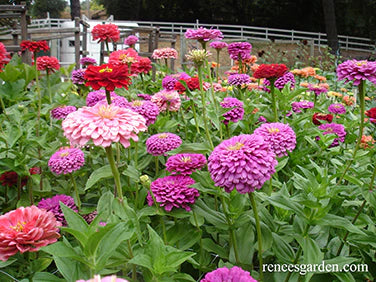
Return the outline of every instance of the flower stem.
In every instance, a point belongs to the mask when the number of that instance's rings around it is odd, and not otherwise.
[[[361,141],[363,134],[364,125],[365,111],[365,82],[363,79],[358,86],[359,94],[360,117],[360,124],[358,138],[355,149],[350,160],[348,161],[344,171],[341,176],[336,185],[338,185],[341,183],[352,164],[355,158],[357,152],[360,147]]]
[[[105,147],[106,154],[112,171],[114,177],[115,183],[115,188],[114,193],[115,197],[118,197],[121,201],[123,198],[122,188],[121,186],[120,175],[114,159],[112,148],[110,145],[109,147]]]
[[[277,104],[275,93],[275,88],[274,84],[275,80],[274,78],[272,79],[270,79],[270,90],[272,101],[272,107],[274,118],[273,120],[276,122],[278,122]]]
[[[51,105],[52,102],[52,95],[51,91],[50,78],[49,72],[47,69],[46,74],[47,84],[47,88],[49,96],[49,101]]]
[[[159,172],[159,163],[158,156],[155,156],[155,176],[157,176]]]
[[[216,62],[217,60],[216,73],[216,80],[218,84],[219,78],[219,60],[220,56],[219,58],[220,51],[221,50],[217,49],[217,58]]]
[[[263,274],[262,269],[263,265],[262,250],[262,236],[261,232],[260,221],[257,209],[257,205],[252,191],[248,193],[249,196],[254,214],[256,225],[257,236],[258,246],[259,267],[260,272],[259,281],[263,281]]]
[[[37,139],[39,139],[40,133],[40,124],[41,110],[42,100],[40,88],[38,71],[37,66],[36,60],[36,56],[34,53],[34,61],[35,73],[36,89],[38,100],[37,118],[36,131],[36,135]],[[39,184],[41,192],[43,189],[43,172],[41,168],[40,178],[40,182]],[[41,149],[39,145],[38,147],[38,158],[41,162],[42,156]]]
[[[76,204],[78,208],[79,211],[81,208],[81,202],[80,198],[79,193],[76,182],[74,178],[72,173],[68,174],[70,175],[70,179],[71,179],[75,194],[76,200]]]
[[[111,103],[111,94],[109,90],[105,90],[106,92],[106,99],[109,106]]]
[[[194,102],[195,101],[191,100],[192,102],[192,106],[193,114],[195,122],[196,128],[197,133],[200,134],[199,124],[198,123],[196,111],[195,107]]]
[[[202,256],[203,254],[203,246],[202,235],[202,231],[199,226],[196,214],[194,210],[192,210],[193,215],[195,224],[198,231],[200,235],[200,256],[199,256],[200,258],[199,263],[201,267]],[[201,270],[200,271],[201,273]]]

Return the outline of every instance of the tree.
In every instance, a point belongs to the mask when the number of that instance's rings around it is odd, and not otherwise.
[[[51,18],[58,18],[60,17],[60,13],[64,10],[67,5],[66,1],[62,0],[35,0],[34,4],[32,6],[31,12],[34,17],[42,18],[46,18],[47,14],[48,11],[49,13]]]
[[[331,49],[331,53],[336,54],[339,50],[338,34],[337,33],[336,19],[334,3],[334,0],[322,0],[322,5],[324,14],[325,24],[325,25],[327,36],[328,45]]]
[[[70,0],[71,19],[74,20],[75,17],[79,17],[80,19],[81,15],[81,11],[80,0]]]

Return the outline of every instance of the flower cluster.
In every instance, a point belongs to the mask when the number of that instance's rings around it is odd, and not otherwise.
[[[256,189],[260,189],[266,181],[270,179],[275,170],[277,163],[275,156],[268,143],[265,142],[263,137],[255,134],[249,135],[243,135],[235,136],[220,143],[212,152],[208,160],[208,168],[215,185],[224,188],[226,192],[230,192],[235,188],[241,194],[252,192]]]
[[[220,30],[211,28],[209,29],[201,27],[197,28],[199,29],[187,29],[186,33],[185,31],[185,36],[187,39],[191,39],[206,42],[212,40],[218,40],[223,39],[223,35],[221,31]]]
[[[271,79],[276,79],[284,75],[288,70],[285,64],[262,64],[261,65],[260,64],[254,73],[253,72],[253,77],[258,79],[262,78]]]
[[[296,135],[292,128],[288,124],[280,123],[267,123],[263,124],[254,131],[254,134],[257,134],[263,136],[264,140],[268,143],[273,151],[277,157],[287,156],[288,152],[292,152],[296,146]]]
[[[228,125],[229,121],[236,122],[243,119],[244,111],[243,102],[235,98],[231,97],[225,97],[223,101],[220,104],[222,108],[232,108],[231,110],[227,112],[222,115],[225,119],[223,122]]]
[[[316,75],[316,71],[315,70],[313,67],[306,67],[302,69],[295,69],[291,71],[294,75],[297,75],[301,77],[306,78],[311,76],[315,76]]]
[[[81,168],[85,164],[84,153],[80,149],[76,148],[62,148],[54,153],[48,161],[48,165],[51,171],[57,174],[66,174],[71,173]]]
[[[65,119],[69,113],[76,111],[78,109],[74,106],[60,106],[62,107],[53,108],[55,109],[51,110],[51,114],[52,118],[59,120],[61,119]]]
[[[86,67],[90,65],[96,65],[97,63],[97,61],[93,58],[88,57],[84,57],[80,59],[80,64],[84,67]]]
[[[354,85],[359,85],[361,81],[368,80],[374,84],[376,84],[376,62],[363,60],[362,61],[352,60],[348,60],[338,65],[336,70],[338,78],[338,80],[345,80],[345,84],[346,83],[352,80]]]
[[[5,66],[4,65],[8,63],[10,59],[10,55],[7,51],[4,44],[1,41],[0,43],[0,71],[1,73],[1,69]]]
[[[50,48],[47,43],[46,41],[39,41],[23,40],[20,45],[21,49],[21,51],[29,50],[30,52],[35,53],[41,51],[47,52]]]
[[[317,84],[319,85],[313,84],[308,84],[307,88],[311,91],[315,93],[316,96],[320,95],[322,93],[326,93],[328,91],[327,87],[323,86],[325,85]]]
[[[126,65],[120,65],[104,64],[99,66],[95,66],[91,65],[86,69],[84,77],[87,81],[85,85],[87,86],[91,86],[93,89],[98,90],[102,87],[109,91],[113,91],[116,88],[120,88],[124,87],[124,88],[128,89],[129,81],[130,81],[129,76]]]
[[[93,279],[85,280],[78,280],[75,282],[128,282],[128,280],[120,278],[119,279],[116,275],[106,276],[102,278],[100,275],[94,275],[94,277]]]
[[[74,200],[71,196],[66,195],[62,194],[63,195],[56,195],[51,198],[42,199],[38,204],[38,208],[43,209],[45,210],[53,213],[57,221],[61,223],[63,227],[64,226],[68,226],[66,221],[63,213],[60,206],[60,202],[67,206],[71,209],[76,212],[78,212],[77,206],[75,205]]]
[[[152,56],[153,59],[177,59],[178,55],[178,52],[173,48],[169,48],[163,48],[154,50]]]
[[[161,133],[150,136],[146,141],[146,144],[147,152],[152,155],[155,156],[166,155],[166,153],[177,148],[182,144],[182,140],[181,139],[178,135],[171,133]]]
[[[98,40],[98,42],[104,42],[104,41],[108,42],[113,41],[111,42],[116,42],[120,40],[120,32],[118,28],[119,27],[114,24],[109,23],[111,24],[98,24],[93,27],[92,32],[93,40]]]
[[[109,64],[118,65],[125,65],[132,64],[136,62],[138,58],[138,52],[131,48],[129,48],[125,50],[118,50],[111,53],[109,57]]]
[[[155,103],[158,107],[160,112],[162,112],[169,111],[174,112],[178,111],[181,105],[181,101],[179,93],[176,91],[161,90],[153,95],[151,98],[151,102]]]
[[[189,175],[193,173],[195,171],[205,166],[207,162],[205,156],[201,154],[183,153],[181,154],[177,154],[169,157],[166,163],[166,169],[173,174]]]
[[[187,59],[191,61],[193,61],[196,66],[201,66],[205,61],[211,54],[210,52],[203,49],[194,49],[190,51],[189,52],[186,56]]]
[[[55,57],[51,56],[41,56],[43,57],[38,57],[36,61],[37,66],[37,70],[42,71],[46,71],[47,73],[52,72],[56,70],[59,70],[60,68],[59,60]]]
[[[153,197],[149,191],[147,198],[149,207],[150,205],[151,207],[154,203],[153,195],[156,202],[168,212],[174,208],[184,208],[187,212],[191,210],[190,204],[194,204],[196,199],[200,195],[197,189],[189,187],[195,183],[193,179],[188,176],[180,175],[173,175],[157,179],[151,183],[150,187]]]
[[[376,123],[376,107],[374,107],[364,113],[371,119],[369,120],[373,123]]]
[[[149,73],[152,68],[151,61],[149,58],[145,57],[138,56],[137,59],[137,61],[131,65],[131,72],[133,73],[140,74],[144,73],[145,74]]]
[[[251,57],[250,52],[251,54],[252,46],[250,43],[246,42],[234,42],[229,44],[228,45],[228,52],[232,60],[237,60],[242,59],[240,60],[248,59]]]
[[[106,94],[105,90],[101,89],[99,90],[89,92],[86,98],[86,105],[90,107],[94,106],[96,104],[100,101],[106,99]],[[114,92],[112,92],[110,93],[111,97],[118,95]]]
[[[16,186],[18,182],[18,178],[20,177],[16,172],[12,171],[8,171],[3,173],[0,175],[0,185],[9,187]],[[22,179],[21,177],[21,187],[25,186],[27,182],[27,177],[23,177]]]

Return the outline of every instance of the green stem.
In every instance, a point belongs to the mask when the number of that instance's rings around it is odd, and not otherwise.
[[[112,101],[111,98],[111,92],[109,90],[105,90],[106,94],[106,98],[108,105],[110,105]]]
[[[160,216],[160,220],[162,227],[163,236],[164,244],[167,245],[168,245],[167,236],[165,223],[163,217],[164,216]]]
[[[46,74],[47,84],[47,88],[49,96],[49,101],[51,105],[52,102],[52,95],[51,91],[50,78],[49,72],[47,69]]]
[[[7,114],[6,115],[5,106],[3,99],[0,97],[0,103],[2,111],[2,112],[8,121],[10,121],[10,120]]]
[[[200,235],[200,258],[199,263],[201,267],[202,256],[203,254],[203,245],[202,236],[202,232],[199,226],[196,214],[194,210],[192,210],[193,215],[196,227]],[[201,269],[200,271],[200,276],[201,274]]]
[[[275,88],[274,84],[275,80],[274,78],[272,79],[270,79],[270,90],[272,101],[272,107],[274,118],[272,119],[276,122],[278,122],[277,104],[277,103],[275,95]]]
[[[248,193],[249,196],[254,214],[256,225],[257,236],[258,246],[259,267],[260,272],[259,281],[263,281],[263,274],[262,270],[263,266],[262,249],[262,236],[260,224],[260,221],[257,209],[257,205],[252,191]]]
[[[242,62],[242,58],[240,54],[238,54],[238,73],[240,74],[243,72],[242,67],[243,69]]]
[[[121,151],[120,144],[118,143],[116,143],[116,163],[117,167],[119,167],[121,159]]]
[[[105,147],[106,154],[112,171],[114,177],[115,185],[115,189],[114,193],[115,197],[118,197],[120,201],[121,200],[123,199],[122,187],[121,186],[120,175],[114,159],[112,148],[110,145],[109,147]]]
[[[78,208],[79,212],[81,209],[81,202],[79,193],[76,182],[74,178],[72,173],[68,174],[70,175],[70,179],[71,179],[75,194],[76,200],[76,204]]]
[[[191,100],[192,106],[193,114],[195,122],[196,128],[197,133],[200,134],[199,124],[198,123],[196,111],[193,99]]]
[[[105,41],[107,52],[107,56],[109,57],[110,56],[110,52],[109,45],[108,41]]]
[[[221,50],[217,49],[217,58],[216,62],[217,60],[216,73],[216,80],[218,84],[219,78],[219,60],[220,56],[219,58],[220,51]]]
[[[27,184],[28,191],[30,203],[32,206],[34,203],[33,196],[33,192],[32,183],[31,179],[28,179]]]
[[[40,88],[39,78],[36,60],[37,59],[35,53],[34,56],[34,61],[35,73],[36,89],[38,100],[37,118],[36,131],[36,135],[37,139],[39,139],[40,133],[40,126],[41,110],[42,100]],[[39,184],[41,192],[43,189],[43,171],[41,168],[40,178],[40,182]],[[38,156],[40,163],[42,159],[42,155],[40,146],[38,146]]]
[[[226,206],[224,196],[221,196],[222,207],[228,224],[229,226],[229,230],[232,246],[234,250],[234,252],[236,264],[239,264],[240,260],[239,261],[239,256],[238,252],[237,243],[233,227],[233,222],[230,214]]]
[[[203,114],[204,124],[205,128],[206,136],[212,149],[214,148],[211,138],[211,136],[209,132],[207,116],[206,111],[206,104],[205,93],[203,89],[202,71],[202,67],[200,64],[198,67],[198,72],[200,88],[202,104],[202,108]]]
[[[364,125],[365,111],[365,82],[363,79],[360,84],[358,86],[359,94],[360,116],[360,124],[357,143],[351,158],[347,163],[345,169],[336,185],[340,184],[344,178],[347,172],[351,166],[355,158],[356,154],[360,147],[361,141],[363,134]]]
[[[157,176],[159,172],[159,163],[158,156],[155,156],[155,176]]]
[[[136,266],[134,263],[132,266],[132,280],[136,281],[137,277],[137,271]],[[130,241],[131,240],[127,240],[128,245],[128,249],[130,257],[131,258],[135,257],[134,256],[132,249],[132,247]]]

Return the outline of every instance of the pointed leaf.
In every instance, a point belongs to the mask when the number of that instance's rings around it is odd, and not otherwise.
[[[106,165],[93,171],[88,180],[85,187],[85,190],[89,189],[95,184],[99,181],[104,178],[109,178],[113,176],[112,171],[110,165]]]

